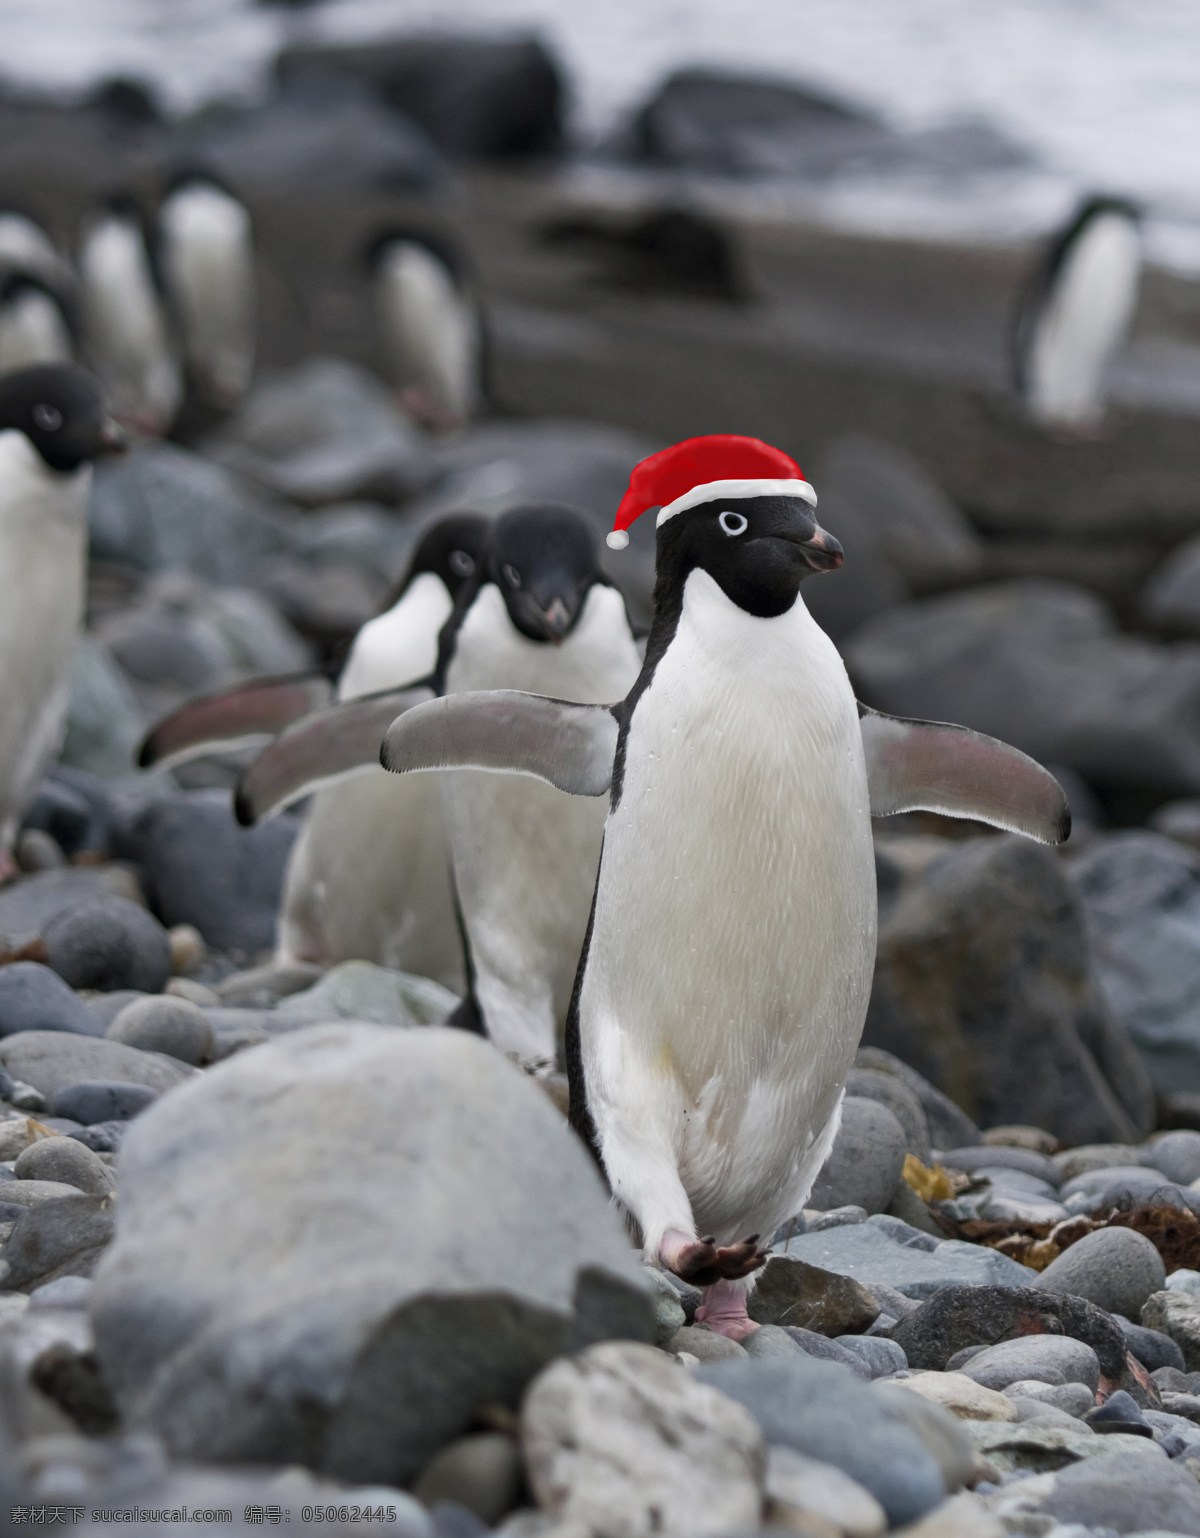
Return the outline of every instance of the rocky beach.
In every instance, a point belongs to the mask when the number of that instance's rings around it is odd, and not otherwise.
[[[129,79],[71,99],[9,81],[0,100],[0,208],[44,229],[63,266],[51,289],[75,326],[80,228],[119,189],[152,229],[174,175],[203,173],[242,200],[253,232],[257,355],[253,382],[237,403],[220,402],[188,365],[174,426],[95,466],[87,510],[87,592],[60,749],[21,813],[0,898],[0,1527],[156,1531],[163,1523],[452,1538],[744,1538],[771,1531],[821,1538],[1200,1538],[1200,283],[1151,263],[1097,430],[1053,433],[1032,421],[1010,380],[1009,325],[1041,245],[1029,232],[1004,247],[850,230],[780,197],[868,170],[978,187],[1021,159],[1006,133],[908,131],[795,83],[747,131],[717,73],[660,82],[598,150],[571,141],[565,67],[540,40],[430,37],[342,47],[296,34],[260,99],[169,114]],[[455,1020],[461,993],[374,950],[312,960],[284,952],[278,927],[286,874],[311,801],[243,827],[233,793],[262,743],[141,768],[146,733],[190,701],[266,675],[336,677],[362,627],[392,605],[419,540],[447,514],[565,503],[602,542],[638,462],[678,438],[753,433],[800,459],[846,561],[803,589],[867,707],[1001,737],[1051,770],[1068,794],[1074,831],[1060,848],[924,811],[874,821],[879,937],[871,1001],[831,1151],[802,1210],[769,1235],[741,1341],[705,1324],[700,1289],[646,1262],[594,1156],[569,1124],[567,1058],[531,1071]],[[382,324],[367,255],[381,235],[446,250],[481,336],[477,404],[464,421],[417,409]],[[602,562],[640,633],[654,611],[655,537],[647,517]]]

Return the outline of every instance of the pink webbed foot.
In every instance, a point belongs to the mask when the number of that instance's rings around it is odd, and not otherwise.
[[[704,1302],[696,1309],[695,1319],[698,1324],[703,1324],[711,1331],[739,1342],[760,1327],[748,1317],[746,1290],[732,1282],[723,1280],[705,1288]]]
[[[733,1245],[717,1247],[713,1239],[692,1239],[677,1230],[668,1230],[659,1244],[659,1262],[684,1280],[695,1285],[707,1287],[724,1280],[734,1280],[744,1277],[763,1266],[768,1254],[758,1247],[758,1234]]]

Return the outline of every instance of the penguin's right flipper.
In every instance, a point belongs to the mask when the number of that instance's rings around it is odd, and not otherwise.
[[[300,718],[327,704],[333,691],[329,680],[321,674],[295,674],[258,678],[215,693],[189,700],[158,723],[143,740],[138,757],[138,766],[168,768],[205,754],[222,751],[266,737],[273,737]]]
[[[388,729],[379,758],[384,767],[398,773],[425,770],[468,768],[527,774],[541,779],[569,794],[601,796],[610,788],[618,735],[618,724],[609,706],[572,703],[514,690],[470,692],[441,697],[406,713]]]
[[[1071,830],[1071,814],[1065,793],[1049,771],[1021,751],[997,739],[958,725],[896,718],[859,704],[860,722],[865,752],[872,817],[921,810],[978,821],[1055,846],[1065,841]]]
[[[386,730],[399,714],[434,698],[433,687],[424,683],[363,696],[326,707],[298,721],[270,743],[240,778],[234,804],[238,821],[248,827],[333,780],[379,763],[380,744]]]

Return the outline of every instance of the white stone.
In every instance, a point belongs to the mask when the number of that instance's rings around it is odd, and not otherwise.
[[[961,1372],[919,1372],[900,1381],[903,1387],[941,1405],[959,1418],[980,1421],[1015,1421],[1017,1417],[1016,1407],[1004,1394],[988,1389]]]
[[[887,1519],[883,1508],[870,1492],[835,1466],[806,1456],[788,1447],[772,1445],[768,1450],[766,1493],[772,1505],[771,1523],[804,1527],[794,1519],[798,1517],[816,1517],[834,1525],[847,1538],[874,1538],[887,1530]]]

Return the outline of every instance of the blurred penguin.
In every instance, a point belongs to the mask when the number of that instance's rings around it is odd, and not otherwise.
[[[168,431],[180,406],[183,391],[180,366],[172,342],[141,221],[133,204],[118,198],[90,221],[78,252],[86,355],[104,388],[115,419],[141,437],[160,437]]]
[[[483,343],[480,312],[457,257],[447,246],[407,235],[393,234],[379,238],[368,254],[387,351],[405,408],[423,424],[439,431],[463,425],[480,405]]]
[[[69,264],[59,253],[43,230],[31,219],[11,209],[0,214],[0,267],[13,272],[24,272],[39,280],[56,293],[71,294],[74,288],[74,276]]]
[[[158,252],[165,288],[182,334],[186,362],[197,386],[216,405],[228,411],[237,405],[249,388],[254,364],[256,339],[254,255],[250,217],[242,202],[206,175],[181,177],[160,208],[158,219]]]
[[[1142,258],[1137,209],[1120,198],[1093,196],[1084,201],[1065,228],[1057,235],[1022,295],[1015,328],[1014,359],[1016,386],[1033,420],[1044,428],[1086,434],[1097,429],[1105,409],[1107,369],[1127,337],[1136,306]]]
[[[62,297],[38,278],[25,271],[5,272],[0,264],[0,374],[36,364],[69,362],[74,357],[74,340],[65,302]]]

